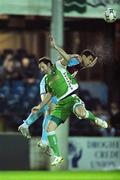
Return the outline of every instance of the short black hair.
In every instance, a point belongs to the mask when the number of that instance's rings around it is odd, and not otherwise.
[[[38,60],[38,64],[40,64],[42,62],[46,64],[46,66],[49,62],[51,66],[52,64],[51,59],[48,57],[45,56],[43,57]]]
[[[83,55],[87,56],[86,57],[91,55],[92,57],[93,55],[93,58],[97,57],[94,52],[88,49],[86,49],[82,51],[80,55],[82,56]]]

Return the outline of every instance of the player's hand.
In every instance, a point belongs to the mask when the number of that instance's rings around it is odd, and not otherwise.
[[[51,48],[52,46],[54,48],[56,45],[55,41],[52,35],[49,36]]]
[[[96,58],[86,67],[92,67],[96,64],[97,60],[97,56]]]

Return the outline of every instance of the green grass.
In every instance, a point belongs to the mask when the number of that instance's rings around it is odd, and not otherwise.
[[[90,172],[86,171],[82,172],[62,171],[57,172],[39,171],[0,171],[0,180],[120,180],[120,171],[108,171],[102,172]]]

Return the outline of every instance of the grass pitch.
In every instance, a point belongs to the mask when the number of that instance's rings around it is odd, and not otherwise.
[[[51,172],[47,171],[0,171],[0,180],[120,180],[120,171],[116,171],[94,172],[90,172],[86,171],[82,172],[81,171],[77,172],[67,171]]]

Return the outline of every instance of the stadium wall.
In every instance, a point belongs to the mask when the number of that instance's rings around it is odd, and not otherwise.
[[[92,18],[103,18],[104,14],[103,13],[107,7],[111,7],[114,8],[117,12],[119,15],[120,11],[119,12],[120,1],[118,0],[112,0],[108,1],[98,0],[97,1],[93,0],[70,0],[64,0],[64,13],[65,17],[73,17]],[[47,1],[43,0],[36,0],[32,1],[28,0],[23,0],[19,1],[13,0],[7,0],[3,1],[0,1],[0,14],[4,14],[21,15],[36,15],[47,16],[51,16],[52,2],[52,0]]]

